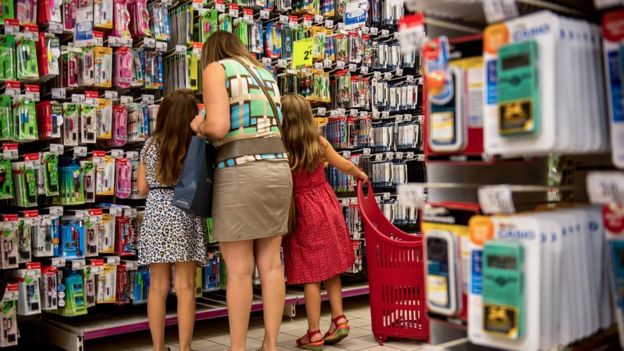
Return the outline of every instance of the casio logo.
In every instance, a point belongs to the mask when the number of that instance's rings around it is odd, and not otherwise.
[[[519,28],[514,32],[513,37],[513,41],[520,41],[525,40],[548,33],[550,30],[549,24],[543,24],[542,26],[530,28]]]
[[[498,232],[498,237],[502,239],[508,239],[527,240],[531,240],[535,238],[535,233],[532,231],[516,231],[506,230],[502,230]]]

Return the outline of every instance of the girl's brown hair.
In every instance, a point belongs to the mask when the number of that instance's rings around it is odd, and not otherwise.
[[[324,148],[320,141],[320,135],[318,129],[315,125],[311,108],[307,100],[300,95],[286,95],[282,97],[281,106],[283,117],[281,129],[282,133],[282,138],[289,156],[290,164],[293,171],[301,170],[314,171],[322,161],[324,153]]]
[[[256,59],[254,55],[250,54],[246,47],[237,35],[220,30],[212,34],[206,41],[203,46],[201,60],[201,64],[204,69],[210,64],[224,59],[237,58],[244,58],[251,62],[254,66],[263,67],[263,65]]]
[[[176,90],[165,97],[162,101],[158,110],[156,125],[153,135],[154,140],[158,142],[158,162],[156,166],[156,178],[164,185],[171,186],[177,182],[181,174],[185,157],[193,134],[190,124],[194,118],[198,113],[197,100],[192,90]]]

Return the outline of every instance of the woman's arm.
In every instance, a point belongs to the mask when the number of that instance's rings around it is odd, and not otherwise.
[[[147,180],[146,173],[145,165],[142,161],[139,163],[138,174],[138,190],[140,195],[143,196],[147,196],[149,191],[149,188]]]
[[[226,87],[225,76],[225,72],[221,64],[214,62],[209,65],[204,69],[202,79],[204,104],[207,118],[203,119],[199,116],[195,117],[191,124],[191,128],[196,132],[206,137],[211,140],[220,140],[230,131],[230,108],[229,99]]]
[[[344,173],[366,181],[368,180],[368,176],[358,168],[355,164],[339,155],[328,141],[324,137],[320,137],[321,145],[324,147],[325,151],[324,157],[330,164],[339,170]]]

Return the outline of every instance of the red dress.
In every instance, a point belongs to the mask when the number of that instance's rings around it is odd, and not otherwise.
[[[298,171],[293,173],[293,191],[297,214],[297,225],[294,232],[286,236],[283,242],[287,283],[291,285],[318,282],[328,279],[349,269],[353,264],[355,260],[354,250],[340,205],[331,187],[325,177],[323,163],[314,172]]]

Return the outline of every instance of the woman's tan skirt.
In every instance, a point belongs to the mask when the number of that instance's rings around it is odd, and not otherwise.
[[[223,242],[249,240],[285,235],[288,231],[288,220],[292,194],[292,178],[288,161],[256,161],[235,166],[215,170],[213,194],[213,236],[216,241]]]

